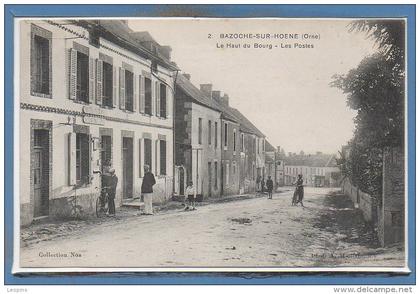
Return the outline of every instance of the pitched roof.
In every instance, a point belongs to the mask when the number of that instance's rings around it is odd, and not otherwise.
[[[266,140],[265,143],[265,151],[268,152],[272,152],[277,150]]]
[[[178,74],[176,81],[177,86],[186,94],[193,100],[198,103],[220,112],[221,112],[221,110],[218,104],[209,97],[208,97],[201,91],[195,86],[192,83],[192,82],[183,75],[182,74]]]
[[[247,130],[256,135],[260,137],[265,137],[265,135],[249,120],[238,110],[230,107],[234,114],[240,121],[241,127],[244,127],[246,132],[246,130]]]
[[[179,88],[193,100],[197,103],[205,106],[215,110],[221,112],[223,117],[229,120],[234,122],[238,122],[238,119],[234,116],[228,111],[226,109],[222,104],[207,96],[203,92],[193,85],[191,81],[181,74],[179,74],[176,79],[176,83]]]
[[[157,60],[160,64],[171,69],[178,69],[175,63],[166,58],[160,54],[156,54],[141,44],[141,42],[134,37],[136,32],[133,31],[127,24],[127,23],[121,20],[109,19],[101,19],[97,20],[93,19],[83,20],[77,21],[78,24],[84,27],[90,28],[95,27],[101,32],[101,36],[113,42],[134,53],[149,59]]]
[[[285,159],[285,165],[298,166],[322,167],[335,167],[336,165],[335,160],[332,159],[336,158],[334,154],[326,154],[321,153],[317,154],[307,154],[303,155],[297,154],[298,155],[287,156]]]

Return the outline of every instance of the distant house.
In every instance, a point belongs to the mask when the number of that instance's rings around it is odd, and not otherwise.
[[[319,187],[339,186],[338,180],[340,171],[336,163],[336,154],[325,154],[318,152],[315,154],[290,154],[285,158],[284,175],[284,179],[285,185],[291,185],[296,182],[298,175],[301,174],[303,178],[304,185]]]

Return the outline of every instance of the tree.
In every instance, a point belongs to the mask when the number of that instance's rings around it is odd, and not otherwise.
[[[350,178],[351,182],[364,191],[369,193],[379,200],[382,189],[382,153],[384,147],[393,146],[404,146],[404,104],[405,82],[404,43],[404,22],[392,20],[377,21],[373,20],[354,21],[350,26],[350,31],[365,32],[368,38],[374,38],[378,48],[377,53],[362,60],[358,66],[344,75],[334,75],[331,86],[341,89],[347,96],[347,105],[358,112],[354,120],[356,128],[352,139],[349,143],[350,152],[348,158],[340,157],[340,166],[343,174]]]

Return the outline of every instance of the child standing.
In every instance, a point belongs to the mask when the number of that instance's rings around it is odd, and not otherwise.
[[[194,209],[195,211],[195,206],[196,190],[194,186],[192,181],[191,180],[186,188],[185,192],[187,196],[188,204],[185,210],[189,210],[191,205],[193,211]]]

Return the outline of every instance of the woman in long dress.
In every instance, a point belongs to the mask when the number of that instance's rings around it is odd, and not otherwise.
[[[298,181],[297,179],[296,186],[297,199],[296,206],[299,203],[302,205],[300,206],[304,206],[303,203],[304,194],[303,179],[301,174],[298,175]]]

